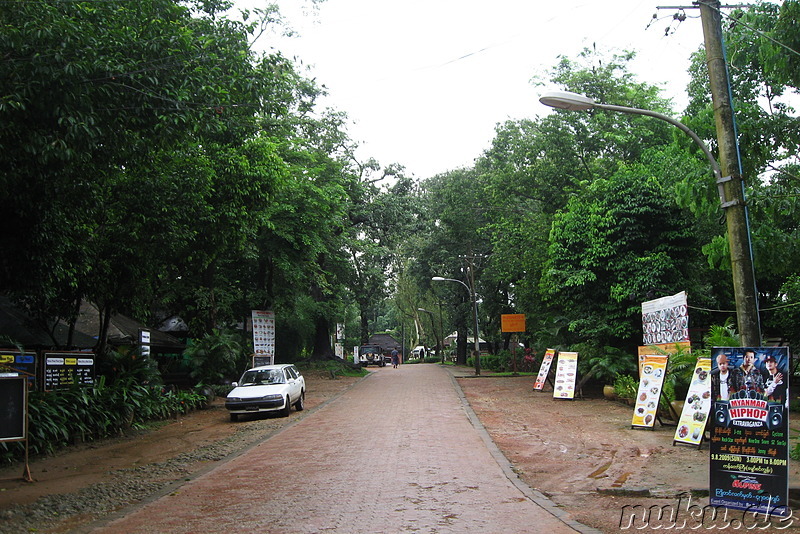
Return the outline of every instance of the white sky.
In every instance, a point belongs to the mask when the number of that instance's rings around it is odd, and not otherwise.
[[[361,145],[357,154],[362,161],[372,156],[382,164],[401,163],[411,175],[420,178],[472,164],[490,144],[496,124],[509,119],[532,118],[549,112],[537,99],[544,89],[530,85],[533,75],[545,76],[560,54],[572,59],[585,47],[596,45],[599,50],[635,49],[639,54],[631,69],[642,81],[664,86],[666,96],[674,99],[678,112],[684,107],[689,55],[703,43],[698,9],[686,9],[687,20],[679,25],[670,19],[677,9],[656,10],[657,5],[691,6],[691,1],[660,4],[653,0],[426,0],[326,0],[315,12],[305,0],[274,0],[299,36],[289,40],[266,34],[257,42],[260,49],[276,48],[310,68],[307,74],[328,88],[329,96],[321,104],[347,113],[350,118],[349,136]],[[236,7],[252,7],[268,0],[236,0]],[[667,37],[664,30],[671,26],[678,30]]]

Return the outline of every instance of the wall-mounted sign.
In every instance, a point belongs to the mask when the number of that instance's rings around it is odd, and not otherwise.
[[[674,437],[674,443],[686,444],[699,446],[702,440],[710,411],[712,402],[711,395],[711,358],[698,358],[692,377]]]
[[[789,413],[788,409],[790,357],[788,347],[773,347],[737,348],[713,348],[712,353],[712,428],[710,448],[710,505],[787,518],[792,514],[788,501]]]
[[[559,352],[556,370],[553,397],[559,399],[573,399],[575,391],[575,384],[577,373],[577,368],[578,352]]]
[[[67,388],[73,385],[94,385],[95,367],[94,353],[88,352],[49,352],[43,354],[43,377],[44,389],[47,391]]]
[[[640,381],[635,401],[634,412],[632,420],[632,427],[653,428],[657,415],[668,360],[668,356],[662,355],[645,355],[642,364]]]
[[[557,352],[553,349],[547,349],[543,358],[533,389],[538,391],[542,391],[547,379],[552,363],[554,357]]]

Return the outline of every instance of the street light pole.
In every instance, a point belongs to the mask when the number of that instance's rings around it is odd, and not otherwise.
[[[658,112],[627,107],[597,103],[591,98],[574,93],[557,91],[543,94],[539,99],[542,104],[555,108],[576,111],[588,110],[593,108],[632,114],[645,115],[663,120],[677,127],[689,135],[706,156],[712,169],[717,184],[721,207],[725,210],[732,269],[733,286],[736,304],[737,320],[742,346],[760,346],[761,342],[759,314],[749,230],[746,223],[747,215],[740,184],[739,193],[730,184],[735,179],[730,176],[724,177],[716,160],[706,145],[696,133],[680,122]]]
[[[447,281],[459,283],[466,288],[470,295],[473,304],[474,322],[475,323],[474,330],[474,347],[475,369],[475,374],[480,375],[481,368],[480,363],[479,329],[478,320],[477,297],[473,287],[469,286],[462,281],[457,279],[446,278],[435,276],[437,277],[432,277],[432,281]]]

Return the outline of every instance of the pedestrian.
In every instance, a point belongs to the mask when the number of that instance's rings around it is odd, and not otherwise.
[[[399,363],[399,355],[397,350],[393,349],[391,353],[391,360],[393,368],[397,368]]]

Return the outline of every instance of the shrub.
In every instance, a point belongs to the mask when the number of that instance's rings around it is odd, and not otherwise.
[[[615,394],[620,398],[624,398],[631,399],[635,398],[638,390],[638,382],[630,375],[621,374],[616,377],[613,385]]]

